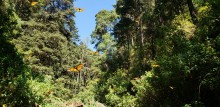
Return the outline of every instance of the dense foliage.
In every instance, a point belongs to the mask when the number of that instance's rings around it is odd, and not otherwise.
[[[17,22],[16,17],[17,17],[13,10],[10,6],[11,6],[10,2],[7,0],[5,2],[1,1],[0,2],[0,70],[1,74],[0,77],[0,104],[5,104],[13,106],[29,106],[33,105],[35,100],[33,94],[29,88],[27,81],[30,77],[30,70],[25,65],[22,60],[21,55],[22,54],[19,54],[15,48],[15,46],[8,41],[14,36],[16,36],[17,28],[16,24]]]
[[[220,18],[220,4],[219,0],[137,0],[118,0],[114,6],[115,10],[102,10],[96,14],[96,26],[91,36],[97,50],[95,53],[86,47],[86,43],[80,42],[74,20],[75,15],[74,4],[74,0],[0,0],[0,106],[18,107],[23,106],[32,107],[39,106],[54,107],[83,105],[91,107],[98,106],[104,106],[100,103],[113,107],[117,106],[124,107],[216,107],[220,106]]]
[[[88,49],[84,43],[77,45],[78,39],[77,31],[74,20],[74,12],[73,0],[40,0],[36,1],[28,0],[1,0],[0,3],[0,43],[0,66],[1,70],[0,97],[0,102],[1,106],[36,106],[40,105],[45,106],[55,106],[59,107],[64,105],[79,104],[83,103],[90,106],[95,105],[92,90],[93,85],[97,82],[90,82],[90,80],[95,80],[98,76],[100,71],[97,66],[99,63],[99,55]],[[75,67],[79,64],[84,65],[78,72],[72,72],[68,71],[71,67]],[[36,2],[33,5],[32,2]]]
[[[219,106],[220,96],[220,76],[219,39],[220,35],[219,22],[220,11],[219,7],[220,2],[217,0],[208,1],[200,0],[187,0],[183,1],[165,0],[118,0],[114,10],[118,13],[102,11],[96,15],[96,28],[92,36],[99,49],[107,40],[112,42],[108,44],[114,50],[111,54],[107,54],[102,63],[102,75],[96,89],[96,98],[100,101],[110,106],[132,106],[149,107],[170,106],[174,107],[185,106],[200,106],[215,107]],[[117,45],[110,45],[115,41]],[[106,33],[110,34],[107,39]],[[103,49],[99,51],[104,52]],[[109,50],[108,47],[104,48]]]

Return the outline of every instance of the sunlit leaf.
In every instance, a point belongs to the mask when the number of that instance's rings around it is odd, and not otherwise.
[[[169,86],[169,88],[173,90],[175,87]]]
[[[2,107],[7,107],[7,105],[5,104],[3,104]]]
[[[154,68],[156,68],[160,66],[157,64],[154,64],[150,65]]]
[[[31,5],[34,6],[39,3],[37,2],[31,2]]]

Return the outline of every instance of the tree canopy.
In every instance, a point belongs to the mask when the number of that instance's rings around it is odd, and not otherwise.
[[[220,22],[220,1],[218,0],[144,0],[117,0],[113,10],[101,10],[95,16],[96,25],[93,32],[90,35],[92,39],[91,43],[95,44],[96,51],[92,51],[85,43],[80,41],[77,28],[74,21],[75,12],[82,12],[86,9],[74,6],[75,0],[0,0],[0,102],[0,106],[19,107],[17,106],[32,107],[44,106],[49,107],[74,106],[98,107],[106,105],[112,107],[216,107],[220,106]]]

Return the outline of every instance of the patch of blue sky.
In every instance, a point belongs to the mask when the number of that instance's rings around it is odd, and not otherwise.
[[[116,0],[77,0],[74,2],[74,6],[78,8],[82,8],[85,10],[82,12],[76,12],[75,15],[76,15],[75,20],[76,26],[78,29],[78,35],[80,36],[80,40],[85,43],[86,43],[88,47],[92,50],[95,50],[94,45],[89,41],[91,41],[91,37],[90,36],[92,32],[95,28],[95,16],[99,11],[104,9],[107,10],[111,10],[115,7],[112,6],[116,3]]]

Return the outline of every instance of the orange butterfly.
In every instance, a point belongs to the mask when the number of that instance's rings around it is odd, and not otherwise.
[[[80,8],[74,7],[76,8],[74,9],[78,12],[82,12],[86,9]]]
[[[33,6],[39,3],[37,2],[33,2],[35,1],[31,2],[31,6]]]
[[[78,72],[82,69],[83,65],[84,64],[80,64],[76,67],[73,67],[67,70],[67,71],[72,72]]]
[[[97,51],[93,52],[93,51],[88,52],[93,55],[99,55],[99,52]]]
[[[99,52],[97,51],[93,53],[96,55],[99,55]]]

